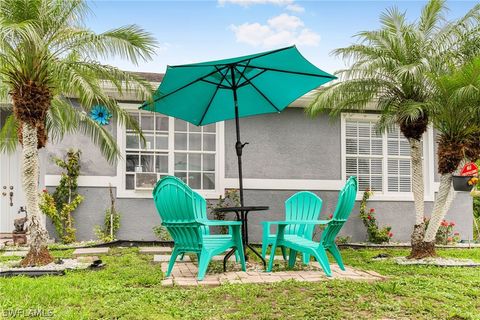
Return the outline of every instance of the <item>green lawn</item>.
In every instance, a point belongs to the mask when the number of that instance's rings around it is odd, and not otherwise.
[[[100,271],[74,271],[62,277],[45,277],[34,279],[20,277],[0,280],[0,319],[15,310],[50,315],[54,319],[355,319],[480,319],[480,268],[451,268],[399,266],[390,261],[372,261],[372,257],[383,251],[393,255],[405,255],[405,250],[342,250],[347,265],[363,269],[373,270],[389,277],[387,281],[371,283],[335,280],[316,283],[306,283],[291,281],[273,284],[227,285],[218,287],[180,288],[166,288],[159,286],[163,276],[158,265],[152,264],[152,256],[137,254],[137,249],[116,249],[102,259],[107,263],[107,268]],[[466,250],[448,250],[440,251],[441,256],[464,257],[480,261],[480,249]],[[56,257],[68,256],[72,251],[55,251]]]

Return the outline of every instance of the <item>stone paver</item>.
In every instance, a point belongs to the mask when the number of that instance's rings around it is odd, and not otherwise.
[[[27,253],[27,251],[7,251],[5,252],[4,252],[3,256],[7,257],[8,256],[12,256],[25,257]]]
[[[332,277],[326,277],[322,270],[296,271],[291,271],[271,272],[271,273],[252,271],[244,272],[231,272],[212,274],[207,274],[203,281],[197,281],[197,275],[198,269],[194,263],[190,261],[185,261],[184,263],[176,264],[173,269],[170,277],[162,281],[162,286],[178,286],[182,287],[197,286],[217,286],[222,284],[253,283],[271,283],[283,281],[300,281],[309,282],[328,281],[334,279],[362,281],[376,281],[383,280],[386,278],[375,272],[371,271],[363,271],[347,267],[344,272],[336,265],[331,265]],[[159,261],[163,271],[166,271],[168,264],[164,261]]]
[[[169,262],[170,260],[170,255],[154,255],[154,257],[153,262],[156,263]],[[187,255],[185,255],[183,259],[184,260],[180,260],[180,256],[177,257],[176,262],[191,262],[191,260],[189,256]]]
[[[93,248],[81,248],[75,249],[73,253],[71,254],[75,257],[85,255],[89,256],[94,255],[106,254],[109,252],[109,248],[107,247],[95,247]]]
[[[144,254],[169,254],[172,252],[172,248],[170,247],[161,246],[157,246],[155,247],[139,247],[139,253]]]

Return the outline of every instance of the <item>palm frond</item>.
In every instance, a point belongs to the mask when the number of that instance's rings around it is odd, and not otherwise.
[[[47,129],[52,139],[60,140],[67,134],[81,133],[89,137],[94,144],[98,146],[102,154],[109,163],[114,164],[121,156],[120,151],[115,139],[109,131],[104,127],[100,125],[92,119],[89,116],[83,109],[78,106],[74,106],[68,99],[54,99],[47,118]]]
[[[13,115],[9,115],[6,119],[3,125],[0,129],[0,153],[11,153],[15,151],[17,147],[18,143],[17,129],[18,125]]]

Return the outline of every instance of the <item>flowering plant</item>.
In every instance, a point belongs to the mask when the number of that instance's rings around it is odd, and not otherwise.
[[[448,221],[444,219],[441,223],[436,235],[436,241],[435,239],[436,244],[443,244],[441,245],[453,244],[458,243],[461,239],[460,235],[458,232],[454,232],[455,222],[453,221]],[[425,218],[424,219],[426,228],[427,226],[428,228],[429,219]]]
[[[436,243],[439,244],[445,244],[443,245],[449,244],[456,243],[460,241],[460,236],[458,232],[453,232],[454,227],[456,222],[452,221],[443,220],[441,223],[439,230],[437,232],[436,239]]]
[[[376,212],[374,208],[367,209],[367,202],[371,195],[374,193],[368,189],[364,193],[362,200],[360,204],[360,216],[363,222],[367,229],[367,237],[369,242],[376,243],[380,243],[389,242],[393,235],[391,231],[391,226],[387,226],[380,228],[378,224],[377,220],[375,216]]]
[[[477,184],[479,180],[478,177],[473,177],[469,179],[467,183],[472,186],[474,185],[478,185]]]

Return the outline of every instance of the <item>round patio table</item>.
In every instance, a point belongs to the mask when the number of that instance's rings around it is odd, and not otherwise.
[[[230,212],[235,212],[237,220],[242,222],[242,242],[245,256],[245,260],[248,260],[247,252],[246,251],[247,247],[256,255],[260,258],[266,271],[266,262],[259,252],[254,249],[254,247],[249,244],[248,237],[248,215],[250,212],[263,211],[270,209],[268,206],[243,206],[239,207],[230,207],[218,208],[213,211],[217,212],[221,212],[225,213]],[[225,272],[226,270],[226,264],[228,260],[237,249],[233,249],[226,254],[223,261],[223,266]]]

